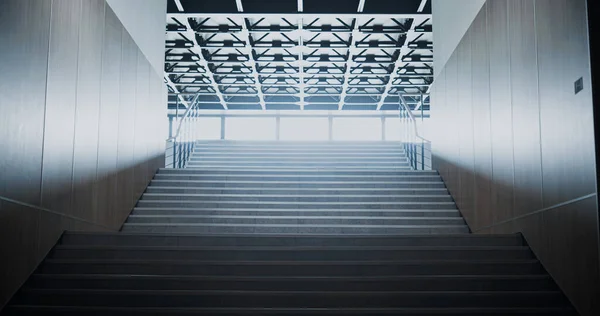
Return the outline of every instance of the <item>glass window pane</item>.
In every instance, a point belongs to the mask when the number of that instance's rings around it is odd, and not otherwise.
[[[280,120],[280,140],[299,141],[327,141],[329,138],[329,122],[328,118],[290,118],[282,117]]]
[[[220,139],[221,131],[221,117],[199,117],[195,123],[198,129],[197,138],[200,140],[216,140]]]
[[[399,118],[391,117],[387,117],[385,121],[385,129],[386,141],[400,141],[401,139],[400,120]]]
[[[276,122],[274,117],[258,118],[228,117],[230,118],[226,118],[225,127],[225,138],[232,140],[276,140]]]
[[[381,141],[381,118],[333,118],[333,140],[341,140],[370,141]]]

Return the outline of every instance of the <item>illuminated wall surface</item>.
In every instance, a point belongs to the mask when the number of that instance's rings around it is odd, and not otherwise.
[[[481,10],[432,86],[432,122],[436,127],[433,139],[434,168],[438,169],[472,231],[481,234],[522,232],[541,261],[583,315],[600,315],[600,286],[597,195],[593,112],[586,0],[548,0],[526,1],[488,0]],[[574,83],[581,78],[584,89],[576,94]]]
[[[0,307],[21,284],[55,243],[64,230],[118,230],[158,167],[164,164],[166,130],[166,90],[163,81],[117,16],[104,0],[1,0],[0,5],[0,57],[0,187]],[[146,37],[163,36],[164,28],[157,34],[147,33]],[[165,23],[163,18],[156,23]]]

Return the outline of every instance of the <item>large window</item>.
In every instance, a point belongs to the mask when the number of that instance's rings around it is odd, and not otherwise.
[[[202,117],[197,119],[196,124],[198,131],[198,140],[216,140],[220,139],[221,135],[221,117]]]
[[[341,117],[339,118],[334,118],[333,123],[333,140],[350,141],[381,141],[382,137],[381,124],[381,118],[352,118],[348,117],[348,118]]]
[[[385,121],[385,133],[386,141],[400,141],[401,139],[401,132],[400,127],[401,129],[400,119],[396,117],[388,117]]]
[[[307,118],[297,117],[293,118],[289,117],[282,117],[280,120],[280,139],[286,141],[327,141],[329,138],[329,118],[313,117],[305,117]]]
[[[263,118],[253,117],[230,117],[226,118],[225,127],[225,133],[226,139],[235,140],[276,140],[276,121],[274,117],[267,117]]]

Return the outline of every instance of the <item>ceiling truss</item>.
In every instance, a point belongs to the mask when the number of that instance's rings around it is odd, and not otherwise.
[[[198,93],[200,108],[223,110],[257,109],[268,110],[304,109],[311,110],[393,110],[398,108],[398,94],[415,95],[413,105],[418,108],[428,108],[428,102],[421,102],[419,95],[427,93],[433,80],[433,52],[431,16],[425,9],[427,0],[413,0],[414,12],[401,12],[397,14],[369,14],[371,0],[356,1],[355,13],[315,13],[313,5],[310,13],[305,13],[310,3],[305,0],[294,0],[296,13],[275,14],[265,9],[265,13],[243,12],[254,9],[243,0],[222,0],[233,1],[232,12],[197,12],[199,7],[192,7],[191,0],[170,0],[166,31],[165,81],[170,91],[170,105],[174,106],[178,97],[182,107]],[[247,3],[255,6],[257,0]]]

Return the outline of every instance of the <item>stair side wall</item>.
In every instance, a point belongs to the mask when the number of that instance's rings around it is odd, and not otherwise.
[[[157,74],[116,15],[104,0],[3,0],[0,5],[0,43],[0,139],[0,280],[0,306],[4,305],[14,292],[31,273],[65,230],[102,231],[118,230],[158,168],[164,165],[164,155],[166,123],[166,90],[161,76]]]
[[[508,0],[488,0],[474,21],[436,80],[432,89],[432,118],[438,131],[432,145],[434,168],[438,169],[472,231],[481,234],[522,232],[541,261],[583,315],[600,315],[600,286],[597,197],[593,111],[586,0],[544,0],[530,1]],[[575,94],[574,84],[580,77],[583,81],[583,90]]]

